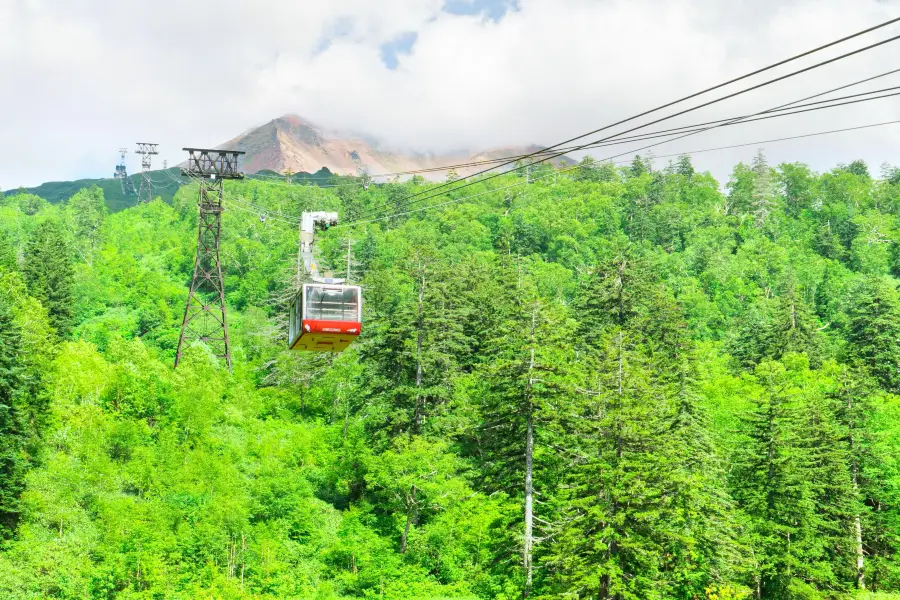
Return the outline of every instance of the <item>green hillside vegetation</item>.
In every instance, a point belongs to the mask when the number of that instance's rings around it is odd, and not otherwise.
[[[5,195],[9,196],[27,193],[37,196],[53,204],[64,202],[82,189],[97,186],[102,190],[108,208],[112,213],[134,206],[137,202],[137,196],[124,195],[121,182],[113,177],[100,179],[85,179],[73,181],[53,182],[48,182],[32,188],[22,188],[6,191]],[[156,170],[150,172],[154,195],[159,197],[167,202],[171,202],[180,185],[174,181],[173,177],[178,178],[180,174],[180,168],[171,168],[166,170]],[[129,176],[136,191],[140,189],[141,175],[137,173]]]
[[[265,169],[253,174],[248,174],[246,178],[266,181],[270,181],[281,180],[281,181],[299,184],[314,185],[325,187],[339,183],[340,176],[332,173],[328,168],[323,167],[314,173],[310,173],[304,172],[294,173],[289,176],[287,174]]]
[[[770,167],[761,153],[749,164],[738,164],[724,186],[694,168],[686,156],[659,170],[640,158],[622,169],[586,159],[575,171],[532,168],[530,185],[513,173],[411,206],[404,198],[435,185],[421,180],[370,186],[319,187],[261,180],[228,182],[221,245],[235,366],[229,373],[200,342],[189,347],[178,370],[172,368],[196,248],[197,187],[182,186],[171,199],[116,211],[105,187],[85,187],[58,203],[21,191],[0,198],[0,597],[14,599],[270,599],[281,598],[727,600],[890,599],[900,590],[900,171],[886,167],[877,180],[860,161],[818,174],[799,162]],[[365,291],[362,337],[340,356],[286,351],[286,308],[296,283],[298,232],[293,220],[307,210],[339,210],[343,224],[319,235],[319,260],[340,271],[352,247],[352,277]],[[365,223],[369,210],[385,206],[381,214],[410,213]],[[263,207],[272,218],[261,220],[246,203]],[[408,213],[432,202],[440,209]]]
[[[112,177],[103,179],[87,179],[59,182],[48,182],[32,188],[20,188],[5,192],[5,196],[19,196],[25,194],[36,196],[52,204],[63,203],[81,190],[96,186],[102,190],[107,208],[111,213],[135,206],[137,202],[137,195],[125,195],[120,182]],[[168,203],[172,202],[178,189],[187,182],[181,175],[181,167],[175,167],[165,170],[150,171],[153,195]],[[314,173],[295,173],[290,178],[291,182],[299,184],[327,187],[334,184],[335,176],[325,167]],[[269,181],[280,180],[287,183],[287,177],[274,171],[264,171],[246,176],[250,179]],[[136,192],[141,188],[141,174],[129,175]]]

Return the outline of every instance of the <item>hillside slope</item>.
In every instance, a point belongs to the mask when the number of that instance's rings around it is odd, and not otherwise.
[[[501,148],[471,153],[430,154],[393,151],[382,148],[377,141],[368,136],[330,131],[295,115],[284,115],[230,140],[218,147],[244,151],[242,167],[248,174],[266,169],[278,172],[311,172],[324,168],[339,174],[352,175],[364,170],[371,174],[438,168],[448,165],[525,154],[540,150],[539,146]],[[425,176],[430,179],[443,179],[448,171],[439,170]],[[476,166],[456,170],[462,176],[474,173]],[[569,158],[561,157],[553,163],[574,164]]]
[[[123,194],[121,182],[112,178],[99,178],[97,179],[83,179],[72,181],[47,182],[35,187],[27,188],[19,188],[5,191],[4,195],[12,195],[25,192],[38,196],[53,204],[63,202],[75,194],[79,190],[96,185],[103,190],[105,200],[110,211],[115,212],[133,206],[137,203],[137,196],[127,196]],[[174,178],[178,177],[181,169],[174,167],[166,170],[151,171],[150,175],[152,184],[153,196],[162,198],[165,202],[171,202],[180,185]],[[136,190],[140,188],[141,174],[132,174],[130,178]]]
[[[108,215],[95,188],[54,206],[13,196],[0,199],[0,599],[47,599],[446,600],[553,598],[826,600],[852,597],[861,575],[880,600],[900,590],[900,278],[900,176],[875,181],[859,163],[820,174],[797,162],[770,168],[760,153],[753,168],[737,165],[726,188],[685,160],[661,171],[638,159],[626,168],[586,163],[557,177],[525,178],[510,174],[432,199],[433,209],[395,214],[397,200],[437,187],[423,181],[323,188],[265,180],[226,181],[227,194],[245,204],[223,212],[220,249],[234,370],[216,360],[202,341],[188,344],[177,369],[172,369],[197,246],[197,187],[185,186],[170,204],[156,201]],[[362,335],[339,356],[287,350],[287,301],[296,291],[298,220],[308,210],[338,210],[343,223],[317,235],[317,260],[329,268],[349,268],[364,292]],[[351,220],[375,211],[393,218]]]

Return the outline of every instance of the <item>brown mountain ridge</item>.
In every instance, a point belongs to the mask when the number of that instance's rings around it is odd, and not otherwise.
[[[367,172],[372,175],[438,168],[455,164],[526,154],[539,150],[541,146],[507,147],[472,153],[427,154],[392,151],[380,148],[377,141],[364,135],[339,133],[327,130],[295,115],[285,115],[244,133],[218,147],[222,149],[240,150],[246,153],[242,158],[241,169],[249,174],[268,169],[281,173],[315,172],[324,167],[336,174],[351,175]],[[448,171],[439,170],[424,174],[429,179],[443,179]],[[465,176],[485,167],[457,168],[458,175]],[[569,157],[554,158],[553,163],[575,164]]]

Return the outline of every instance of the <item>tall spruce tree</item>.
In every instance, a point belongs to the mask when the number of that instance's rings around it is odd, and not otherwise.
[[[404,290],[383,305],[384,313],[379,314],[375,326],[370,328],[369,343],[361,350],[362,358],[372,366],[367,372],[371,391],[378,400],[380,419],[392,432],[422,433],[430,416],[450,398],[452,390],[451,379],[461,369],[460,359],[467,355],[472,340],[467,336],[466,325],[476,312],[466,291],[468,285],[461,269],[426,251],[417,251],[408,262],[405,275],[408,283]],[[401,287],[401,279],[393,279],[393,285]]]
[[[873,503],[872,494],[878,494],[872,488],[873,479],[877,479],[878,460],[871,451],[871,420],[873,409],[870,399],[875,387],[863,371],[842,365],[828,394],[847,455],[846,460],[853,489],[851,511],[853,538],[854,578],[857,589],[866,589],[865,571],[866,567],[864,539],[868,540],[871,533],[867,521],[868,506]],[[874,546],[867,545],[871,554]],[[864,533],[863,524],[865,519],[867,526]]]
[[[574,332],[574,325],[567,320],[563,307],[547,304],[535,298],[517,302],[497,331],[490,358],[484,369],[484,392],[481,408],[484,420],[479,445],[486,453],[481,469],[485,476],[488,489],[505,491],[522,502],[523,516],[522,554],[524,573],[524,597],[530,596],[533,588],[536,548],[536,518],[546,524],[554,517],[546,513],[539,517],[535,515],[535,493],[543,492],[546,499],[555,489],[549,472],[552,468],[552,456],[561,450],[555,442],[555,434],[577,387],[574,369],[574,354],[569,343]],[[541,477],[546,470],[547,478]]]
[[[851,478],[849,445],[836,417],[833,403],[821,385],[817,372],[807,371],[808,389],[804,399],[801,424],[802,450],[805,454],[811,495],[815,508],[813,524],[815,535],[804,558],[808,579],[819,589],[842,593],[850,591],[856,576],[853,526],[857,505],[857,494]]]
[[[70,249],[59,222],[48,220],[40,224],[29,239],[26,245],[22,270],[30,294],[41,302],[48,312],[51,323],[61,337],[67,336],[72,324],[73,287],[73,275]]]
[[[569,470],[562,514],[550,563],[556,576],[555,585],[559,594],[577,597],[616,598],[626,600],[670,598],[674,586],[664,573],[666,569],[666,510],[670,503],[671,474],[666,461],[667,444],[662,433],[667,427],[665,403],[660,401],[661,391],[654,387],[648,363],[627,331],[617,327],[603,335],[597,352],[591,394],[583,396],[572,408],[579,417],[573,421],[569,445],[580,457]]]
[[[877,278],[869,278],[859,284],[854,291],[850,308],[847,338],[851,351],[851,358],[866,367],[884,389],[893,392],[900,392],[900,308],[900,297],[895,286]]]
[[[759,149],[752,162],[753,182],[751,196],[751,203],[756,225],[761,228],[766,224],[774,206],[775,196],[771,170],[762,149]]]
[[[900,580],[900,486],[897,481],[896,453],[883,445],[884,432],[878,424],[879,418],[885,418],[876,385],[863,370],[842,366],[829,395],[844,442],[848,449],[848,467],[854,492],[852,523],[854,560],[854,575],[852,579],[858,589],[887,589]]]
[[[25,371],[22,366],[23,358],[21,354],[21,334],[15,324],[11,312],[0,296],[0,535],[7,536],[13,532],[20,512],[19,497],[24,485],[24,473],[27,465],[23,450],[26,442],[26,433],[20,406],[24,399],[25,389]]]
[[[856,504],[848,461],[848,451],[820,373],[809,369],[809,362],[804,354],[788,353],[781,362],[764,361],[754,370],[761,389],[744,421],[746,438],[738,453],[732,485],[735,497],[748,516],[756,595],[762,599],[818,597],[819,593],[836,594],[846,592],[854,579],[854,544],[852,526]]]
[[[603,337],[604,332],[613,327],[625,327],[645,311],[646,294],[652,278],[645,261],[639,254],[637,249],[627,238],[617,237],[611,241],[608,257],[591,270],[578,292],[574,303],[579,325],[579,337],[588,346],[596,346]]]
[[[10,271],[18,269],[18,264],[16,250],[12,245],[7,234],[4,232],[0,232],[0,271],[5,269]]]
[[[671,501],[662,520],[666,525],[660,528],[667,558],[663,575],[672,587],[673,597],[682,598],[700,597],[710,585],[727,584],[737,579],[736,572],[741,563],[736,541],[737,533],[733,503],[728,493],[724,464],[711,435],[711,425],[698,388],[698,364],[683,310],[671,296],[658,289],[650,298],[648,311],[636,324],[643,337],[655,386],[663,395],[656,400],[666,402],[668,427],[663,436],[666,445],[665,454],[670,480],[668,493]]]
[[[789,352],[806,354],[812,366],[817,367],[821,362],[821,342],[814,317],[806,304],[792,285],[786,293],[778,298],[778,303],[762,333],[762,345],[765,357],[779,359]]]
[[[800,450],[799,432],[800,410],[797,397],[799,392],[791,382],[784,366],[778,362],[763,362],[755,370],[761,390],[745,420],[746,439],[737,458],[733,476],[734,495],[749,518],[755,593],[759,599],[790,598],[797,566],[803,564],[803,547],[809,544],[814,533],[811,523],[814,518],[814,508],[809,487],[805,459]]]

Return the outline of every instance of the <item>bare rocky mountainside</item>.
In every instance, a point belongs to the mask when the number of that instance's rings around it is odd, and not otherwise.
[[[218,147],[244,151],[246,155],[242,161],[242,169],[248,173],[270,170],[282,173],[314,172],[323,167],[337,174],[350,175],[365,171],[372,174],[439,168],[446,165],[481,161],[530,153],[539,150],[539,146],[497,148],[473,153],[433,154],[407,153],[383,149],[376,140],[364,135],[339,133],[327,130],[295,115],[284,115],[230,140]],[[474,166],[457,169],[459,175],[465,176],[483,167]],[[430,178],[442,178],[447,175],[444,170],[424,174]],[[553,161],[573,164],[570,159],[561,156]]]

